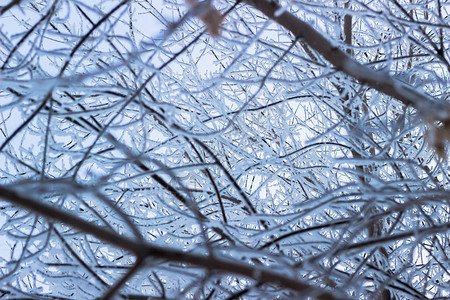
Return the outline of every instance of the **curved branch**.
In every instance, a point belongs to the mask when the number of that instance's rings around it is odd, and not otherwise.
[[[298,39],[304,42],[320,54],[338,70],[371,87],[378,91],[401,101],[406,105],[410,105],[417,109],[420,115],[427,121],[439,121],[443,122],[446,129],[450,132],[450,105],[444,102],[438,102],[432,99],[427,95],[421,93],[391,76],[387,72],[373,70],[361,64],[336,46],[313,27],[287,11],[282,12],[283,8],[278,4],[271,0],[245,0],[245,2],[255,8],[274,21],[289,31]],[[448,141],[450,138],[450,133],[445,137]]]
[[[256,266],[252,266],[241,262],[236,262],[214,256],[202,255],[186,252],[180,250],[155,246],[142,241],[126,237],[82,219],[70,213],[45,203],[26,196],[20,193],[0,185],[0,198],[8,202],[22,207],[42,216],[65,224],[92,235],[101,240],[115,246],[129,251],[135,254],[139,259],[152,258],[187,264],[191,264],[205,269],[214,270],[240,275],[256,280],[257,282],[275,284],[299,292],[307,293],[320,299],[344,299],[336,294],[342,294],[336,290],[334,294],[328,292],[323,289],[292,278],[280,273]]]

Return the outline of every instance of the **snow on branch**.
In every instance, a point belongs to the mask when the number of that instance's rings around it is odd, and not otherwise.
[[[171,248],[166,248],[152,245],[142,240],[131,239],[82,219],[72,214],[53,206],[26,196],[11,189],[6,187],[0,186],[0,198],[13,204],[18,205],[37,214],[47,218],[64,224],[94,236],[100,240],[106,242],[135,254],[139,261],[148,258],[160,259],[174,262],[191,264],[202,268],[241,275],[255,280],[260,283],[268,283],[275,284],[294,291],[301,292],[307,292],[315,296],[320,299],[345,299],[330,293],[323,289],[318,288],[280,273],[256,266],[252,266],[241,262],[235,262],[212,255],[202,255],[186,252]],[[337,290],[336,294],[341,294]]]
[[[338,70],[371,87],[378,91],[401,101],[406,105],[410,105],[417,109],[422,118],[427,122],[432,123],[436,121],[442,122],[443,126],[436,128],[433,132],[432,140],[450,140],[450,104],[441,101],[437,101],[398,80],[387,73],[382,71],[377,71],[365,66],[353,59],[346,53],[337,47],[332,42],[306,22],[302,21],[298,17],[282,8],[279,4],[274,1],[270,1],[246,0],[245,2],[252,6],[291,32],[295,37],[304,42],[319,53]]]

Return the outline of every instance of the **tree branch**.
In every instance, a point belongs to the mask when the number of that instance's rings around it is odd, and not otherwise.
[[[344,299],[334,294],[342,294],[337,291],[332,294],[322,289],[294,279],[282,274],[256,266],[248,265],[242,262],[236,262],[213,256],[195,254],[174,249],[160,247],[149,244],[144,241],[140,241],[123,236],[110,230],[105,229],[65,211],[45,203],[23,195],[6,187],[0,186],[0,198],[8,202],[22,207],[42,216],[62,223],[92,235],[101,240],[117,247],[127,250],[136,255],[138,259],[150,258],[161,259],[180,263],[191,264],[205,269],[214,270],[240,275],[256,280],[257,282],[275,284],[298,292],[307,293],[312,296],[325,299]]]
[[[373,70],[363,65],[352,58],[311,26],[294,15],[286,11],[278,14],[282,9],[280,5],[270,0],[245,0],[245,2],[252,6],[274,21],[288,30],[298,39],[304,42],[319,53],[338,70],[371,87],[380,92],[397,99],[407,105],[412,105],[426,121],[440,121],[444,123],[444,127],[450,132],[450,104],[443,102],[438,102],[432,99],[427,95],[421,93],[391,76],[387,72]],[[450,133],[447,133],[446,140],[450,140]]]

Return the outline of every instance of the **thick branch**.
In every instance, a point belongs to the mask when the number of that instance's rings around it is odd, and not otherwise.
[[[397,99],[408,105],[415,107],[424,119],[430,121],[440,121],[444,122],[446,127],[450,127],[450,105],[446,103],[434,101],[428,96],[417,91],[411,87],[392,77],[388,73],[371,69],[361,64],[352,58],[311,26],[294,15],[286,11],[279,14],[281,8],[278,4],[271,0],[245,0],[245,2],[252,6],[291,32],[295,37],[304,42],[319,53],[338,70],[375,89],[380,92]]]
[[[276,272],[255,266],[248,265],[242,262],[235,262],[217,257],[195,254],[173,249],[160,247],[149,244],[145,242],[123,236],[82,219],[70,213],[48,204],[23,195],[13,190],[0,186],[0,198],[13,204],[18,205],[37,214],[90,234],[103,241],[134,253],[139,259],[150,258],[160,259],[175,262],[195,265],[202,268],[240,275],[256,280],[257,282],[275,284],[299,292],[308,293],[320,299],[342,299],[322,289],[294,279]]]

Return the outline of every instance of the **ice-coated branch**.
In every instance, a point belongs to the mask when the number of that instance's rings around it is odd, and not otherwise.
[[[164,260],[181,263],[190,264],[209,270],[213,270],[240,275],[250,278],[262,283],[274,284],[299,292],[307,292],[319,299],[344,299],[336,295],[336,293],[332,294],[327,291],[292,278],[260,267],[223,259],[218,257],[202,255],[181,251],[176,249],[160,247],[147,243],[141,240],[131,239],[82,219],[72,214],[45,203],[23,195],[9,188],[0,186],[0,198],[13,204],[18,205],[37,214],[49,219],[60,222],[73,228],[80,230],[114,246],[130,251],[140,259],[151,258]]]
[[[378,91],[401,101],[406,105],[410,105],[417,109],[422,118],[428,121],[442,121],[446,130],[445,139],[450,140],[450,109],[450,105],[447,103],[435,101],[428,96],[403,83],[385,72],[374,70],[358,62],[346,53],[340,49],[316,29],[293,14],[285,10],[278,4],[274,1],[268,0],[245,0],[245,2],[252,6],[291,32],[295,37],[304,42],[320,54],[338,70],[371,87]]]

